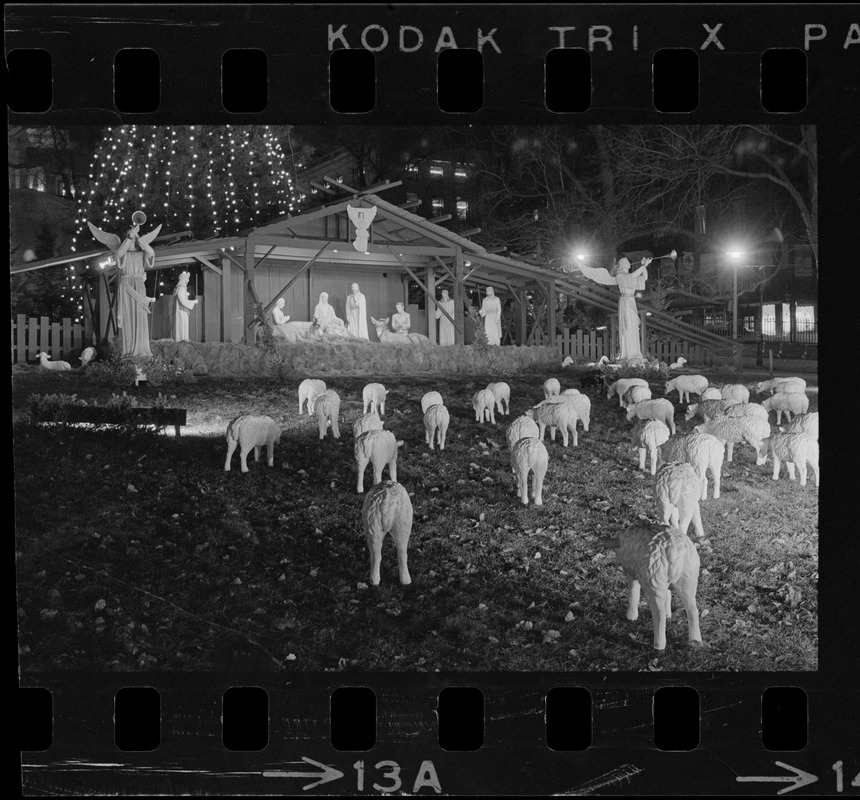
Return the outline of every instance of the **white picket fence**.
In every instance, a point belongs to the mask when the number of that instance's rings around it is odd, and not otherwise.
[[[47,317],[27,317],[19,313],[11,321],[11,355],[12,363],[24,363],[34,360],[39,352],[48,353],[53,360],[68,360],[74,355],[78,355],[86,345],[84,325],[73,322],[67,317],[58,322],[52,321]]]
[[[605,355],[610,359],[614,359],[616,346],[611,340],[611,330],[585,332],[581,330],[564,329],[563,333],[557,337],[557,346],[562,358],[569,356],[576,360],[596,361]],[[671,363],[682,357],[692,363],[703,363],[705,356],[704,348],[699,345],[693,345],[683,342],[648,337],[647,356]]]

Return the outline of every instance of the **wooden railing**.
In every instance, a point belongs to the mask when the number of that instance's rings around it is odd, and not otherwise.
[[[50,355],[53,360],[69,360],[73,355],[77,356],[88,344],[85,340],[85,330],[82,324],[73,322],[68,317],[58,321],[52,321],[47,317],[28,317],[18,314],[11,321],[11,353],[12,363],[25,363],[34,359],[38,353],[44,352]],[[70,362],[74,368],[78,363]]]

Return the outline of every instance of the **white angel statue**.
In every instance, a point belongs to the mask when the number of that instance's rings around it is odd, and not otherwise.
[[[347,206],[348,215],[350,219],[356,227],[356,237],[353,243],[354,248],[360,252],[367,252],[369,227],[375,216],[378,210],[376,206],[366,208]]]

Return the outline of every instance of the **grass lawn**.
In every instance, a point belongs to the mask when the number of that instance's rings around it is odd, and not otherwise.
[[[112,390],[88,384],[83,376],[36,373],[14,376],[14,449],[18,609],[21,670],[423,670],[599,671],[612,670],[813,670],[817,668],[818,493],[813,477],[803,489],[784,474],[774,483],[770,464],[757,468],[751,448],[736,445],[734,463],[723,465],[722,498],[701,504],[707,540],[699,544],[702,568],[698,594],[702,634],[710,649],[688,650],[686,616],[676,601],[663,656],[651,649],[651,617],[643,598],[638,622],[625,620],[625,580],[600,541],[643,516],[657,518],[652,476],[639,471],[628,424],[617,402],[592,393],[592,425],[576,449],[547,441],[550,458],[542,507],[522,506],[516,498],[504,433],[509,420],[542,399],[543,373],[504,378],[512,388],[512,414],[493,425],[475,423],[470,396],[498,377],[324,378],[341,395],[341,439],[319,441],[316,419],[298,415],[297,381],[209,379],[160,390],[176,397],[168,404],[189,410],[182,436],[149,432],[132,435],[78,426],[32,425],[25,414],[29,395],[62,392],[106,400]],[[393,542],[384,542],[381,586],[369,586],[368,553],[361,529],[351,424],[361,413],[361,388],[376,379],[389,389],[384,425],[405,442],[398,459],[398,479],[411,493],[415,514],[408,558],[413,585],[399,586]],[[239,413],[269,414],[285,428],[272,469],[249,458],[250,473],[223,471],[226,424]],[[451,415],[446,451],[430,451],[424,443],[420,397],[429,390],[440,390]],[[574,372],[556,370],[563,389],[580,387]],[[676,402],[678,433],[693,429]],[[144,403],[158,389],[128,389]],[[810,393],[810,411],[817,410],[817,393]],[[713,375],[713,385],[734,381]]]

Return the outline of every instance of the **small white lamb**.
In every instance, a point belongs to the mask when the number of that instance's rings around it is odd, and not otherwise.
[[[51,357],[48,353],[40,352],[37,355],[40,360],[41,366],[46,369],[59,372],[71,371],[72,368],[69,362],[63,361],[50,361]]]
[[[387,394],[386,388],[381,383],[370,383],[365,386],[362,393],[363,401],[363,413],[376,413],[381,417],[385,415],[385,402]]]
[[[431,391],[424,394],[421,400],[421,404],[422,414],[424,414],[431,405],[443,405],[443,399],[440,393],[436,391]]]
[[[516,442],[523,438],[527,438],[531,437],[541,439],[539,427],[533,418],[528,416],[523,415],[514,420],[506,430],[506,438],[509,450],[512,451]]]
[[[708,387],[708,378],[702,375],[681,375],[677,377],[667,381],[664,387],[664,395],[669,394],[672,390],[677,390],[679,397],[679,402],[690,402],[690,394],[701,395]]]
[[[450,415],[448,410],[444,405],[438,404],[430,406],[424,414],[425,442],[429,444],[429,449],[434,450],[434,443],[438,432],[438,442],[440,450],[444,450],[447,431],[450,423]]]
[[[776,378],[756,383],[755,386],[755,392],[760,394],[766,391],[770,390],[771,394],[781,393],[806,392],[806,381],[798,377],[787,377],[785,378]]]
[[[495,426],[495,416],[494,411],[495,401],[495,397],[492,392],[485,389],[477,391],[473,396],[472,405],[475,412],[477,422],[483,423],[485,417]]]
[[[701,400],[697,403],[693,403],[688,406],[685,415],[685,420],[689,421],[698,416],[702,418],[705,423],[711,420],[724,415],[726,410],[729,406],[721,399],[715,399],[713,400]]]
[[[795,465],[798,469],[800,486],[805,486],[807,477],[807,464],[811,467],[815,476],[815,486],[819,487],[819,443],[811,434],[801,432],[797,433],[778,432],[771,435],[764,443],[756,463],[760,466],[765,464],[769,455],[772,459],[774,466],[772,480],[778,480],[782,461],[786,462],[787,469],[790,480],[794,480]]]
[[[339,414],[341,401],[339,395],[333,390],[327,390],[314,399],[314,413],[318,422],[319,430],[319,439],[324,439],[329,425],[331,426],[333,439],[340,439],[339,426]]]
[[[571,356],[566,356],[563,360],[561,365],[563,369],[564,368],[570,366],[574,364],[574,362]]]
[[[519,497],[523,505],[528,505],[528,478],[529,472],[533,472],[532,493],[533,501],[536,506],[542,505],[542,493],[543,483],[548,464],[548,453],[544,444],[538,439],[531,437],[521,439],[514,444],[512,452],[512,464],[517,480],[517,488]]]
[[[732,462],[734,444],[741,442],[747,442],[755,449],[757,458],[760,452],[763,440],[770,436],[770,427],[768,422],[757,417],[731,417],[721,416],[694,428],[697,432],[708,433],[723,441],[726,447],[726,461]]]
[[[669,462],[659,468],[655,482],[655,495],[658,506],[662,509],[663,522],[679,529],[685,535],[692,520],[697,538],[703,538],[704,534],[699,503],[702,481],[691,464],[679,462]]]
[[[641,586],[644,590],[653,621],[653,647],[661,652],[666,646],[666,620],[671,617],[671,588],[677,592],[687,613],[688,623],[688,645],[702,647],[696,596],[700,567],[699,555],[693,542],[679,530],[655,524],[633,524],[616,538],[602,543],[616,550],[617,562],[622,568],[627,579],[628,590],[627,619],[637,620]]]
[[[772,410],[776,411],[776,425],[780,424],[783,412],[790,423],[793,415],[804,414],[808,412],[809,404],[809,397],[804,393],[778,393],[765,399],[761,405],[769,412]]]
[[[626,409],[631,405],[644,400],[648,400],[652,399],[652,394],[651,389],[647,386],[635,385],[628,388],[624,393],[622,400],[622,407]]]
[[[804,414],[800,414],[794,417],[784,429],[784,433],[797,433],[801,432],[811,434],[817,441],[819,437],[819,412],[809,412]]]
[[[720,389],[713,387],[708,387],[704,392],[700,394],[700,401],[715,399],[716,400],[722,400],[722,395]]]
[[[692,465],[701,482],[701,499],[706,501],[708,492],[707,472],[710,471],[713,482],[713,499],[720,498],[721,471],[725,455],[725,450],[723,442],[711,434],[695,431],[687,435],[669,439],[660,449],[658,455],[658,466],[664,463],[685,462]]]
[[[664,423],[658,420],[640,420],[634,428],[632,437],[633,445],[638,450],[639,464],[640,471],[645,469],[646,454],[650,454],[650,471],[652,475],[656,474],[658,448],[669,439],[670,431]]]
[[[496,406],[496,410],[502,415],[510,415],[510,396],[511,392],[510,387],[506,382],[489,383],[486,389],[494,395]]]
[[[545,401],[524,413],[537,422],[539,430],[539,440],[543,440],[546,429],[549,428],[551,441],[555,441],[556,429],[561,429],[564,447],[568,447],[569,441],[569,434],[572,435],[574,448],[578,446],[578,438],[577,427],[578,415],[575,407],[569,402],[549,402]]]
[[[96,356],[96,349],[93,347],[86,347],[82,352],[79,358],[81,362],[81,368],[85,368]]]
[[[354,438],[358,438],[363,433],[373,430],[383,430],[383,423],[379,416],[375,413],[365,413],[353,423],[353,434]]]
[[[648,387],[647,381],[640,378],[624,378],[611,383],[607,388],[607,399],[611,399],[616,393],[619,400],[619,407],[623,407],[623,395],[631,386],[636,385]]]
[[[248,473],[247,457],[253,448],[255,461],[259,461],[261,447],[265,445],[267,449],[267,462],[270,467],[274,466],[274,445],[280,441],[282,430],[270,416],[259,416],[243,415],[233,419],[228,425],[226,432],[227,450],[224,471],[231,471],[231,458],[238,445],[240,452],[241,472]]]
[[[645,400],[628,406],[626,417],[629,422],[635,419],[655,419],[664,422],[674,436],[676,430],[674,420],[674,407],[670,401],[664,398],[658,398],[659,399]]]
[[[299,403],[299,414],[302,414],[303,403],[307,402],[307,412],[308,416],[314,416],[314,403],[317,397],[326,391],[326,385],[322,380],[310,379],[305,379],[300,383],[298,391]]]
[[[741,384],[728,384],[721,387],[721,394],[723,401],[727,404],[725,406],[749,402],[749,391],[747,387]]]
[[[554,378],[548,378],[543,385],[543,389],[545,398],[549,398],[560,394],[560,384],[558,380]]]
[[[684,357],[679,357],[676,361],[669,365],[669,370],[679,369],[683,368],[687,361]]]
[[[373,586],[379,585],[381,578],[380,574],[382,545],[386,535],[390,534],[395,543],[398,559],[400,581],[402,585],[410,585],[411,581],[407,563],[407,548],[413,522],[413,508],[407,489],[391,479],[377,484],[368,492],[362,507],[363,527],[370,556],[370,581]]]
[[[379,430],[362,433],[356,440],[354,446],[354,457],[358,467],[357,493],[364,493],[363,483],[364,475],[368,463],[372,463],[373,471],[373,485],[379,484],[382,480],[382,474],[384,467],[388,465],[390,479],[395,482],[397,478],[397,470],[396,466],[398,449],[405,442],[396,440],[395,435],[390,431]]]

